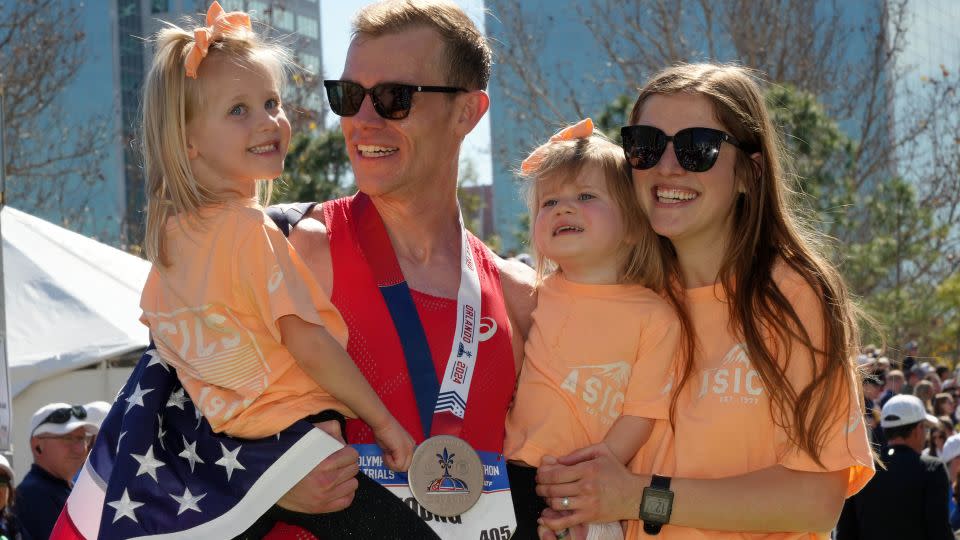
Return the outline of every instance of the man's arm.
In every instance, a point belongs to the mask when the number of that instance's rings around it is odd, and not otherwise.
[[[310,213],[303,217],[291,231],[288,238],[290,242],[304,262],[327,296],[332,295],[333,281],[332,259],[330,252],[330,245],[323,217],[322,205],[318,204],[311,209]]]
[[[513,347],[515,359],[516,372],[519,373],[523,359],[523,347],[530,328],[532,324],[532,312],[536,306],[537,300],[535,283],[536,275],[532,268],[521,262],[513,260],[506,260],[496,256],[496,263],[499,271],[504,298],[513,333]]]
[[[929,488],[924,490],[924,507],[926,528],[929,540],[950,540],[954,538],[949,521],[949,508],[948,501],[949,493],[948,476],[945,467],[942,463],[937,463],[935,467],[931,467],[926,473]]]

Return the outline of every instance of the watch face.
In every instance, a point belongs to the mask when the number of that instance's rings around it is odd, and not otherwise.
[[[640,511],[640,516],[643,521],[652,521],[664,523],[668,520],[672,509],[673,493],[669,491],[652,488],[645,488],[644,491]]]

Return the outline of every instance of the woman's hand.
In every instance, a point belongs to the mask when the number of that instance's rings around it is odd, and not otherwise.
[[[537,493],[545,499],[549,507],[559,513],[544,512],[540,522],[551,530],[559,530],[583,523],[598,522],[609,522],[627,519],[638,520],[638,509],[643,487],[650,481],[633,474],[613,456],[607,445],[600,443],[576,451],[558,459],[548,456],[544,457],[537,474]]]

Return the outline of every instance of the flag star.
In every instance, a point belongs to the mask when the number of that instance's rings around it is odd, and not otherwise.
[[[167,402],[166,407],[176,407],[184,411],[184,404],[189,401],[189,398],[186,396],[183,388],[179,388],[179,389],[172,393],[169,398]]]
[[[144,505],[144,503],[137,502],[130,499],[127,488],[125,489],[122,496],[119,500],[106,503],[117,510],[113,520],[113,524],[123,517],[127,517],[137,523],[139,523],[134,513],[134,510],[139,507]]]
[[[232,473],[235,469],[245,470],[245,468],[237,459],[237,455],[242,447],[238,446],[235,450],[230,451],[220,442],[223,454],[222,458],[215,462],[215,464],[225,467],[228,481],[231,479]]]
[[[119,433],[119,435],[117,441],[117,453],[119,453],[122,438],[126,435],[126,431]]]
[[[194,408],[197,423],[194,429],[198,429],[201,423],[202,415],[200,409],[197,407]]]
[[[156,469],[166,464],[154,458],[152,444],[144,455],[139,455],[131,453],[131,456],[140,464],[136,476],[139,476],[143,474],[148,474],[157,482],[157,476]]]
[[[187,459],[190,464],[191,472],[195,471],[194,470],[195,463],[205,463],[196,452],[196,440],[192,443],[188,443],[186,439],[182,435],[184,446],[184,450],[178,456]]]
[[[143,397],[154,389],[141,389],[138,382],[135,389],[133,394],[125,399],[128,404],[125,413],[130,411],[135,405],[144,406]]]
[[[169,373],[169,365],[163,360],[155,349],[152,349],[144,353],[151,358],[150,362],[147,364],[147,368],[153,365],[159,365],[163,367]]]
[[[165,450],[165,446],[163,437],[166,435],[166,431],[163,428],[163,417],[159,414],[157,415],[158,421],[158,430],[157,439],[160,444],[161,448]]]
[[[196,496],[190,492],[189,488],[185,488],[185,493],[181,496],[177,496],[171,493],[170,496],[180,505],[178,511],[177,516],[188,510],[191,510],[201,512],[201,511],[197,503],[206,496],[206,493],[200,494]]]

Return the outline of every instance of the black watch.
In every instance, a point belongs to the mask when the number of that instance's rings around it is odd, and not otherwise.
[[[639,511],[639,517],[643,522],[644,532],[649,535],[655,535],[659,534],[663,525],[669,522],[673,504],[674,494],[670,489],[671,477],[653,475],[650,486],[644,488]]]

